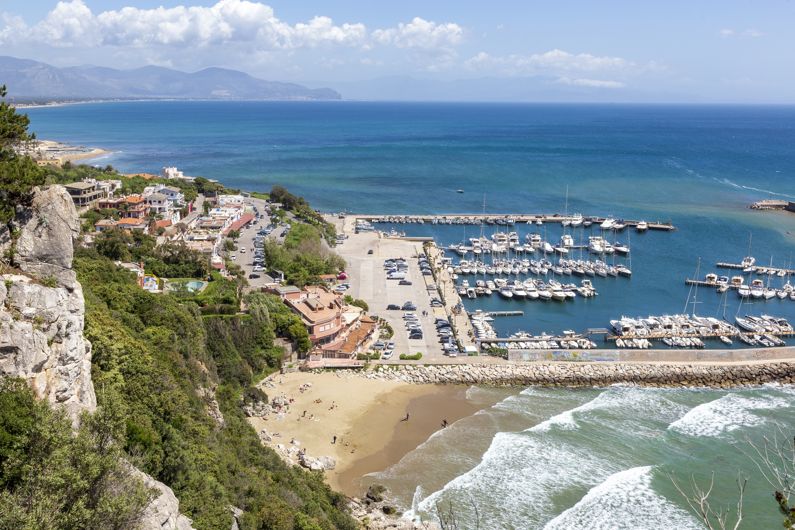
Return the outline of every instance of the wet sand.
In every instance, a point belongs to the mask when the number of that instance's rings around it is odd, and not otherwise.
[[[292,373],[273,376],[261,387],[270,397],[283,396],[294,400],[284,414],[271,414],[265,418],[248,418],[258,433],[264,428],[273,438],[267,444],[288,461],[295,462],[298,449],[305,449],[309,457],[330,456],[336,460],[336,468],[325,472],[327,481],[331,487],[350,496],[362,495],[361,478],[368,473],[381,471],[394,464],[440,429],[444,419],[451,423],[474,413],[483,407],[466,401],[466,386],[415,385],[401,382],[372,380],[356,376],[341,376],[335,373]],[[302,393],[299,388],[306,383],[312,385]],[[409,421],[401,421],[409,413]]]

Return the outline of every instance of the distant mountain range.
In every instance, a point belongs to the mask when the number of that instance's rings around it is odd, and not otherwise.
[[[32,100],[141,99],[158,98],[201,99],[290,100],[341,100],[340,93],[328,88],[311,89],[298,84],[260,80],[240,71],[218,68],[209,68],[193,73],[188,73],[156,66],[148,66],[131,70],[119,70],[105,67],[85,66],[59,68],[45,63],[0,55],[0,84],[6,84],[11,97],[18,101]]]

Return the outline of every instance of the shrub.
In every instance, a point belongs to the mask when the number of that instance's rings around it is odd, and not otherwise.
[[[417,353],[412,355],[406,354],[402,354],[399,356],[400,360],[419,360],[423,357],[421,352],[417,352]]]

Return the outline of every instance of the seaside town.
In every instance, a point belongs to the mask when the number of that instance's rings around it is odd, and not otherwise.
[[[352,2],[8,0],[0,10],[0,530],[625,530],[795,529],[795,127],[792,2],[570,3]]]

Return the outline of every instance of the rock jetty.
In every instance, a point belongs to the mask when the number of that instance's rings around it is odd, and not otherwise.
[[[421,365],[380,365],[367,372],[358,372],[360,376],[375,379],[402,381],[415,384],[474,384],[494,386],[535,386],[586,387],[620,384],[654,387],[702,387],[727,388],[758,385],[775,382],[786,384],[795,383],[795,361],[756,361],[745,363],[684,363],[544,362],[489,364]]]

